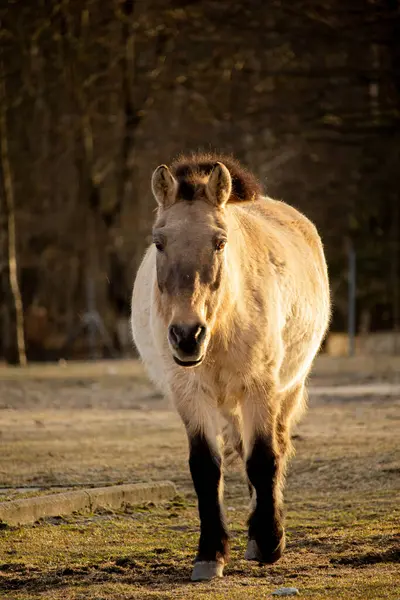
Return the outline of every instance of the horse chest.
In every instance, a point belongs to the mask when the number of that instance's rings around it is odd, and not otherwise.
[[[218,407],[222,413],[229,413],[234,412],[237,407],[242,401],[244,393],[244,387],[242,378],[232,371],[220,371],[215,387],[216,387],[216,395],[218,399]]]

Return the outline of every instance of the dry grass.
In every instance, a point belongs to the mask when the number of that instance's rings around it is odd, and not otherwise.
[[[399,548],[400,453],[399,448],[400,398],[370,398],[311,397],[310,409],[296,435],[297,455],[291,465],[286,493],[288,548],[284,558],[273,567],[262,567],[242,561],[246,538],[247,498],[239,464],[227,473],[226,504],[232,539],[232,556],[222,581],[190,585],[189,580],[198,534],[197,509],[188,473],[186,436],[177,417],[142,379],[114,378],[33,381],[28,378],[0,382],[0,438],[1,452],[0,481],[2,486],[51,486],[172,479],[180,489],[180,496],[168,505],[133,508],[123,513],[84,515],[48,520],[31,527],[5,528],[0,531],[0,600],[61,599],[65,600],[180,599],[257,599],[267,597],[279,586],[296,586],[303,597],[319,599],[400,599]]]

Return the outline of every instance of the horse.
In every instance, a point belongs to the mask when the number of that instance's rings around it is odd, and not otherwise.
[[[312,222],[292,206],[264,195],[258,179],[231,156],[195,153],[177,158],[169,167],[162,165],[153,172],[151,185],[157,208],[152,234],[153,242],[146,252],[135,279],[132,298],[131,324],[134,342],[153,382],[173,401],[186,429],[189,448],[189,467],[198,501],[200,536],[191,579],[196,582],[222,576],[229,552],[229,536],[223,508],[223,441],[227,434],[244,463],[252,496],[245,558],[270,565],[280,558],[286,546],[283,512],[283,489],[287,460],[292,454],[291,431],[306,407],[306,380],[326,332],[330,318],[330,296],[327,268],[321,238]]]

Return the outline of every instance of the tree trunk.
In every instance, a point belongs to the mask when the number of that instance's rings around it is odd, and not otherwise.
[[[15,209],[13,183],[8,148],[8,143],[6,109],[6,97],[4,63],[0,57],[0,140],[1,168],[3,176],[3,184],[5,204],[6,225],[8,245],[8,256],[9,280],[13,298],[16,320],[16,337],[18,353],[18,360],[20,365],[26,365],[27,361],[26,357],[24,333],[24,322],[23,307],[18,278]]]

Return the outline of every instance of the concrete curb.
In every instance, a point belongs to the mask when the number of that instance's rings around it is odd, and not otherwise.
[[[141,361],[134,359],[122,359],[120,360],[78,361],[70,361],[62,363],[29,363],[24,367],[0,364],[0,381],[37,380],[43,381],[52,380],[59,380],[78,379],[86,380],[106,378],[112,378],[117,380],[119,378],[125,378],[148,381],[146,374]]]
[[[80,379],[84,380],[110,378],[117,380],[123,378],[129,378],[133,380],[149,383],[144,367],[138,359],[124,359],[123,360],[79,361],[70,361],[64,364],[40,363],[30,363],[25,367],[7,366],[0,363],[0,381],[39,380],[57,380]],[[348,357],[334,357],[320,354],[313,363],[312,375],[319,376],[342,374],[372,375],[377,377],[396,374],[400,372],[400,356],[386,355],[375,355]]]
[[[75,511],[93,511],[100,507],[116,509],[120,508],[127,504],[140,504],[144,502],[159,502],[173,498],[176,494],[175,485],[170,481],[145,484],[131,484],[97,488],[89,488],[82,490],[35,497],[0,503],[0,521],[10,525],[30,524],[44,517],[67,515]]]
[[[370,375],[377,377],[381,377],[397,375],[400,371],[400,356],[380,355],[359,356],[349,357],[333,357],[322,354],[316,357],[313,368],[311,372],[311,376],[330,376],[347,374]]]

